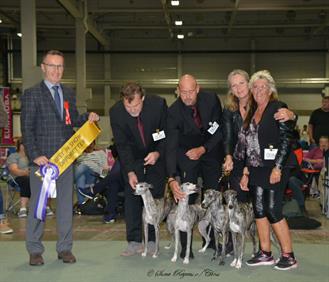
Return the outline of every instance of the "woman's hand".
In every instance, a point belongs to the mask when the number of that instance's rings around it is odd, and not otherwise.
[[[249,191],[248,185],[249,179],[249,175],[245,174],[243,174],[242,179],[241,177],[240,184],[241,190],[245,191]]]
[[[270,184],[275,184],[279,182],[280,182],[281,178],[281,170],[279,168],[275,167],[272,170],[270,177]]]

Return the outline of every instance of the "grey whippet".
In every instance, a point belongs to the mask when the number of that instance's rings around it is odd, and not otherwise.
[[[234,259],[230,265],[235,268],[240,269],[242,265],[243,256],[244,254],[246,237],[248,237],[252,240],[253,246],[253,254],[257,253],[256,252],[256,226],[254,216],[253,208],[251,203],[239,203],[237,199],[237,192],[234,190],[226,190],[223,194],[227,205],[229,217],[229,224],[230,230],[232,234],[234,253]]]
[[[175,241],[175,249],[174,254],[171,260],[173,262],[177,262],[178,252],[178,248],[180,240],[180,231],[187,233],[187,239],[186,252],[183,261],[184,265],[189,263],[191,244],[193,228],[196,223],[200,217],[204,215],[202,211],[201,206],[196,204],[192,205],[188,205],[189,199],[189,195],[200,192],[196,185],[192,183],[187,182],[180,185],[181,189],[187,196],[179,201],[175,212],[171,213],[171,216],[166,219],[172,222],[166,223],[172,226],[172,224],[174,221]]]
[[[135,195],[141,195],[144,205],[142,219],[143,217],[144,233],[144,251],[142,252],[142,256],[146,256],[148,251],[148,224],[153,225],[155,230],[155,250],[152,256],[154,258],[158,257],[159,251],[160,229],[160,223],[165,219],[169,212],[172,206],[169,201],[165,201],[164,198],[158,199],[154,199],[152,195],[150,190],[153,185],[143,182],[136,184]]]
[[[218,258],[219,254],[218,248],[219,238],[222,234],[222,249],[220,257],[219,264],[222,265],[225,263],[224,261],[226,249],[226,242],[228,238],[228,234],[229,228],[228,224],[229,222],[228,217],[228,213],[227,209],[223,204],[223,197],[222,192],[217,191],[212,189],[207,189],[204,194],[204,198],[201,205],[203,209],[207,209],[205,217],[199,222],[198,227],[200,233],[206,242],[203,248],[198,251],[201,252],[205,252],[210,242],[210,238],[209,234],[210,228],[208,233],[207,228],[209,224],[214,229],[215,247],[216,249],[212,259],[214,260]]]

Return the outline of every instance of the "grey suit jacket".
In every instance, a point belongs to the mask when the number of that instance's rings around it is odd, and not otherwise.
[[[40,156],[45,156],[49,158],[72,136],[74,132],[73,127],[79,127],[88,119],[88,113],[81,115],[77,112],[75,95],[72,89],[68,88],[63,85],[61,85],[63,92],[63,102],[67,101],[69,104],[69,111],[72,125],[65,125],[65,118],[66,114],[63,110],[63,117],[61,118],[56,108],[56,105],[51,93],[43,81],[42,82],[30,88],[25,90],[21,98],[21,128],[24,146],[31,163],[36,158]]]

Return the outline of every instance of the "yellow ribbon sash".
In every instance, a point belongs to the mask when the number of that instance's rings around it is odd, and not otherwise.
[[[57,166],[59,170],[59,176],[80,156],[84,151],[97,137],[101,131],[95,123],[90,123],[88,120],[55,154],[51,157],[49,161]],[[36,174],[40,175],[38,170]]]

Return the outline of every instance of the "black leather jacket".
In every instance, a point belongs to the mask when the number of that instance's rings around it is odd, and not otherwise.
[[[233,155],[233,154],[236,144],[238,140],[238,134],[243,124],[243,120],[240,114],[239,110],[235,111],[231,111],[225,108],[223,111],[223,116],[222,114],[223,119],[224,141],[224,151],[225,155],[229,155],[227,154]]]

